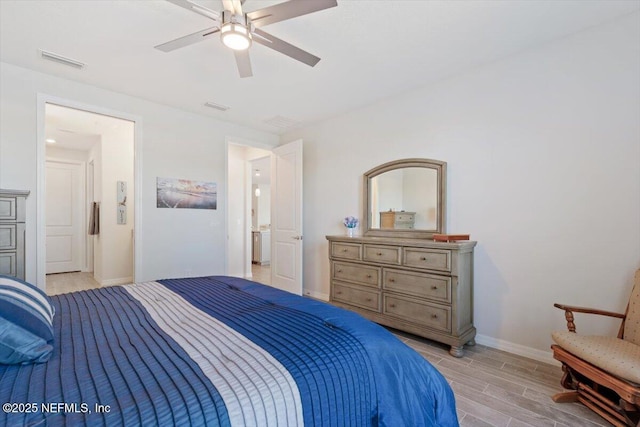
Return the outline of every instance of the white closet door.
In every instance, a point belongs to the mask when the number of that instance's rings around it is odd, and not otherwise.
[[[83,264],[83,253],[82,242],[84,237],[83,228],[83,203],[82,199],[84,178],[83,173],[84,169],[82,164],[46,161],[46,274],[76,271],[81,271]]]

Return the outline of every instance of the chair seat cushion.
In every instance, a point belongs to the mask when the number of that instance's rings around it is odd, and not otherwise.
[[[624,340],[613,337],[579,335],[575,333],[557,331],[552,333],[553,340],[561,347],[578,357],[611,374],[628,381],[635,383],[640,383],[640,346]]]

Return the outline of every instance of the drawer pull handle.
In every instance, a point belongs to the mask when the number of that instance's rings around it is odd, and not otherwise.
[[[377,253],[378,256],[382,256],[382,253],[380,252]]]
[[[432,290],[436,290],[439,288],[435,285],[432,285],[431,288]]]
[[[367,298],[366,300],[367,302],[371,302],[372,300],[372,298]]]
[[[420,259],[421,261],[425,261],[428,259],[425,257],[421,257]]]
[[[340,273],[343,271],[340,269],[338,269],[337,272]]]
[[[368,275],[365,277],[370,278],[372,277],[371,274],[366,274]]]
[[[432,314],[431,317],[433,319],[437,319],[438,318],[437,314]]]
[[[343,251],[341,252],[346,252],[349,250],[345,248],[341,250]]]
[[[396,306],[396,305],[392,303],[388,305],[392,308],[395,308]]]
[[[342,294],[342,291],[336,291],[337,296],[338,295]]]
[[[389,279],[390,282],[393,283],[395,282],[395,279]]]

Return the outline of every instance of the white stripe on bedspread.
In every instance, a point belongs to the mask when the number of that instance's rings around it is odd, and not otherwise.
[[[216,388],[224,400],[232,426],[292,426],[303,425],[302,407],[299,390],[294,380],[286,369],[266,351],[236,331],[192,305],[182,297],[156,282],[147,282],[136,285],[125,286],[126,290],[141,303],[160,327],[179,344],[200,367]]]

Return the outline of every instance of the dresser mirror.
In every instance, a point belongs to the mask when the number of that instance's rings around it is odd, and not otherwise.
[[[377,166],[364,174],[364,201],[363,230],[365,236],[424,238],[432,238],[433,234],[445,233],[446,197],[446,162],[435,160],[414,158],[393,161]]]

